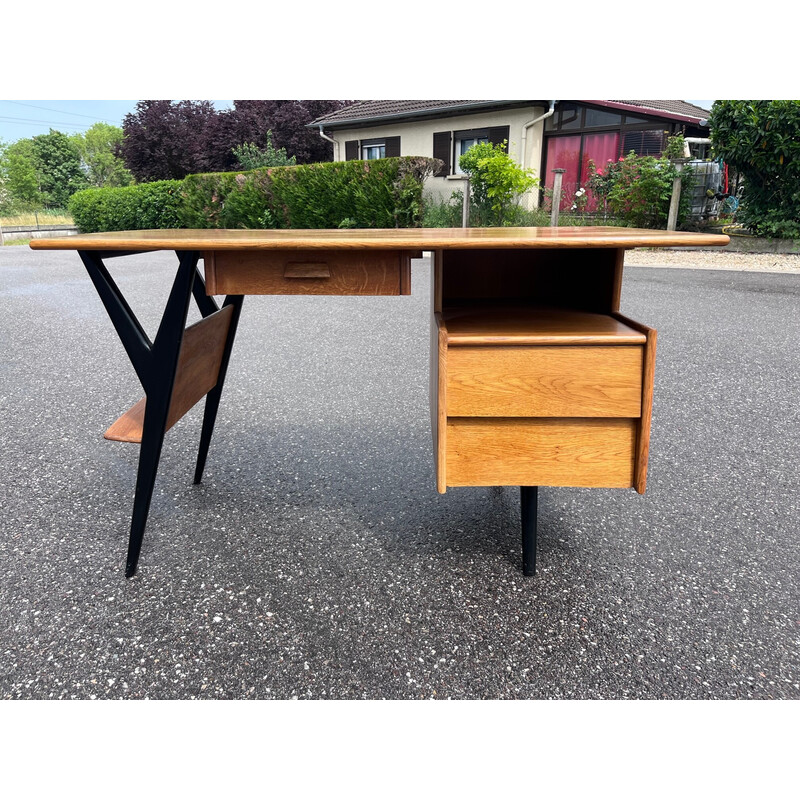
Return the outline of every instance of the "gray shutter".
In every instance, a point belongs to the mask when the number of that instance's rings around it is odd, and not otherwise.
[[[510,126],[500,126],[496,127],[490,127],[488,130],[488,136],[490,144],[495,145],[506,141],[505,149],[508,150],[508,142],[510,130]]]
[[[345,156],[346,160],[358,160],[360,156],[359,149],[359,140],[351,140],[345,142]]]
[[[401,136],[396,136],[394,137],[386,137],[385,142],[385,157],[389,158],[392,157],[400,157],[400,146]]]
[[[443,168],[434,174],[438,177],[448,176],[451,172],[451,131],[433,133],[433,158],[440,159],[444,162]]]

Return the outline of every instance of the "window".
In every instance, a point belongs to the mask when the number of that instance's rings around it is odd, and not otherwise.
[[[489,143],[494,145],[509,141],[509,126],[498,126],[479,129],[437,132],[433,134],[433,157],[442,161],[443,165],[434,177],[446,177],[450,175],[464,174],[458,165],[459,157],[477,143]]]
[[[381,139],[351,140],[345,141],[345,160],[372,160],[382,158],[400,157],[401,136],[387,136]]]
[[[361,142],[361,158],[364,160],[372,160],[386,157],[386,144],[384,140],[366,140]]]
[[[455,145],[454,150],[455,154],[453,167],[454,174],[465,174],[459,165],[460,156],[464,154],[474,145],[488,143],[489,139],[488,130],[474,130],[470,131],[457,131],[454,135]]]

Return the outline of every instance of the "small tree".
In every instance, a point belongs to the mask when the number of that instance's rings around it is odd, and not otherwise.
[[[756,234],[783,237],[800,237],[800,100],[760,100],[756,101],[714,101],[709,119],[713,149],[729,166],[739,172],[744,181],[744,193],[737,217]]]
[[[81,166],[81,159],[77,148],[67,135],[52,129],[48,134],[33,137],[33,149],[41,187],[46,205],[65,208],[71,195],[89,185]]]
[[[254,142],[247,142],[241,145],[234,147],[232,151],[237,160],[242,170],[250,170],[263,167],[292,166],[296,165],[296,156],[288,156],[285,148],[274,148],[272,141],[272,131],[268,130],[266,134],[266,147],[262,150]]]
[[[6,146],[0,157],[2,161],[1,170],[5,196],[4,203],[5,210],[29,210],[43,207],[46,202],[41,190],[36,156],[32,139],[21,139],[11,144]]]
[[[459,166],[470,178],[472,211],[474,212],[474,222],[480,226],[497,226],[512,225],[518,222],[518,202],[523,193],[539,184],[531,170],[521,168],[507,152],[503,144],[480,143],[473,146],[459,158]]]
[[[99,121],[82,134],[77,134],[71,137],[79,152],[90,185],[96,187],[116,187],[127,186],[133,182],[133,175],[125,166],[123,161],[118,154],[122,144],[123,132],[121,128]]]

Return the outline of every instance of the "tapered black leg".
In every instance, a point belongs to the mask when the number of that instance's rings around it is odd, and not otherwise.
[[[522,546],[523,575],[528,576],[535,576],[536,566],[538,496],[538,487],[520,486],[521,512]]]
[[[227,337],[220,366],[217,384],[206,396],[201,436],[193,483],[198,485],[201,481],[223,389],[227,368],[235,337],[244,295],[227,296],[222,308],[233,305],[233,310]]]

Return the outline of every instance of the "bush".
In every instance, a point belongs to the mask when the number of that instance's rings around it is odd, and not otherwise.
[[[666,227],[674,180],[678,173],[676,165],[667,157],[640,156],[631,151],[628,156],[607,164],[602,176],[594,171],[594,164],[590,162],[591,176],[587,182],[588,187],[600,206],[622,219],[628,225],[635,227],[662,229]],[[681,173],[682,185],[677,221],[679,227],[688,216],[692,179],[691,170],[685,166]]]
[[[69,200],[69,212],[81,233],[103,232],[121,230],[167,229],[183,227],[181,219],[181,181],[173,180],[147,183],[124,187],[87,189],[75,193]]]
[[[423,210],[422,192],[424,179],[439,167],[439,160],[417,157],[402,157],[364,161],[350,161],[258,169],[245,172],[213,173],[190,175],[183,182],[183,225],[192,228],[291,228],[296,229],[349,227],[364,228],[418,227],[422,224]]]
[[[742,176],[744,184],[742,200],[736,218],[758,235],[792,238],[800,235],[800,100],[760,100],[756,101],[714,101],[709,119],[713,151]]]
[[[505,143],[493,145],[487,142],[474,145],[459,158],[459,166],[470,177],[470,209],[471,225],[479,227],[519,225],[521,217],[518,202],[523,193],[539,184],[531,171],[518,166],[505,149]]]

